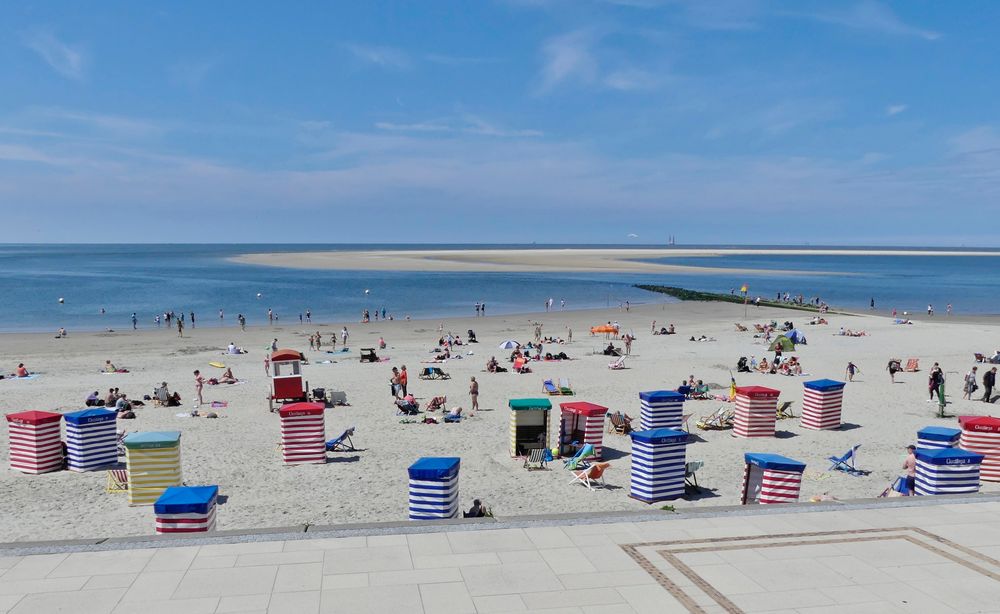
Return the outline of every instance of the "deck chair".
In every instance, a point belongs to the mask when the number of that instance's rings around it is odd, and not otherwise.
[[[754,327],[756,332],[761,333],[765,333],[766,331],[765,327],[759,324],[754,323]]]
[[[609,421],[607,429],[607,432],[623,435],[628,435],[633,429],[631,425],[632,418],[622,412],[618,411],[619,412],[613,412],[608,414]]]
[[[552,460],[551,451],[546,448],[536,448],[529,451],[529,455],[525,458],[524,467],[529,470],[536,469],[545,469],[548,461]]]
[[[550,396],[562,394],[559,388],[555,385],[551,379],[547,379],[543,381],[543,391]]]
[[[897,476],[893,482],[880,494],[878,498],[884,498],[905,496],[909,496],[909,493],[906,487],[906,481],[905,476]]]
[[[776,408],[776,419],[780,420],[794,418],[795,416],[791,409],[793,401],[786,401]]]
[[[604,472],[610,467],[610,463],[606,462],[600,462],[590,465],[587,469],[580,471],[575,471],[574,476],[570,483],[573,484],[578,482],[584,485],[590,490],[594,490],[594,486],[606,487],[606,484],[603,477]]]
[[[571,396],[575,394],[568,378],[559,378],[558,388],[559,388],[561,394]]]
[[[732,427],[734,416],[733,410],[721,405],[715,412],[707,416],[703,416],[696,424],[697,428],[704,430],[724,430]]]
[[[340,451],[351,452],[356,450],[351,439],[351,437],[355,432],[356,427],[352,426],[347,429],[339,436],[326,442],[325,446],[327,451]]]
[[[168,401],[168,393],[167,388],[163,387],[158,387],[154,389],[153,400],[154,406],[165,406]]]
[[[863,476],[867,475],[871,472],[856,468],[855,463],[857,451],[862,444],[857,444],[840,457],[832,456],[827,459],[832,463],[829,471],[837,470],[856,476]]]
[[[685,432],[689,432],[689,419],[693,414],[689,413],[687,414],[682,414],[682,421],[681,419],[682,428]]]
[[[116,441],[117,455],[122,456],[126,455],[126,448],[124,444],[124,439],[128,433],[124,430],[116,433]]]
[[[419,404],[415,402],[409,403],[402,399],[398,399],[394,402],[397,409],[396,415],[415,415],[420,413]]]
[[[739,332],[747,332],[748,328],[738,323],[735,323],[736,329]]]
[[[366,362],[375,363],[380,361],[376,353],[374,348],[361,348],[360,353],[360,362]]]
[[[581,447],[573,457],[565,461],[565,468],[572,470],[583,469],[589,467],[590,463],[586,459],[595,455],[595,450],[593,445],[588,443]]]
[[[685,490],[691,489],[696,493],[700,493],[701,489],[698,483],[696,475],[697,471],[704,466],[704,461],[692,461],[685,464]]]
[[[625,356],[620,356],[615,362],[609,363],[608,368],[614,370],[620,370],[625,368],[624,363],[625,365]]]
[[[110,494],[115,493],[121,493],[128,492],[129,488],[129,478],[127,469],[109,469],[107,473],[106,493]]]
[[[904,370],[907,372],[915,372],[919,371],[919,359],[915,358],[909,358],[907,361],[906,366]]]

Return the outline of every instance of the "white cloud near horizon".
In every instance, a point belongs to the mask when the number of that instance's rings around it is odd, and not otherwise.
[[[76,47],[59,40],[52,31],[45,29],[36,29],[23,33],[22,38],[24,45],[33,51],[55,71],[65,77],[79,81],[85,79],[86,59],[82,47]]]
[[[542,136],[543,132],[531,129],[513,129],[505,128],[472,114],[466,114],[452,120],[451,118],[408,123],[399,123],[383,121],[374,123],[377,129],[391,132],[438,133],[460,133],[476,135],[508,138],[517,137],[535,137]]]

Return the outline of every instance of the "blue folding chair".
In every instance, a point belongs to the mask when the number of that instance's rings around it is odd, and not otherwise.
[[[346,430],[339,436],[326,442],[326,451],[356,451],[351,440],[351,437],[354,433],[356,427],[352,426]]]
[[[840,457],[832,456],[827,459],[832,463],[829,469],[831,471],[835,470],[844,472],[856,476],[864,476],[870,474],[870,471],[858,469],[855,465],[857,451],[861,446],[861,444],[857,444]]]
[[[576,455],[564,462],[567,469],[574,470],[586,468],[590,465],[586,459],[595,455],[595,450],[593,445],[588,443],[578,450]]]

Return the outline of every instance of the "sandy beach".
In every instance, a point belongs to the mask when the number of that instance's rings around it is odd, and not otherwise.
[[[687,375],[725,386],[739,356],[765,355],[765,347],[748,332],[737,332],[733,323],[743,321],[743,306],[711,303],[649,304],[631,310],[559,311],[522,315],[424,321],[338,322],[247,329],[212,327],[186,329],[184,339],[169,329],[91,333],[2,335],[4,372],[11,373],[20,361],[40,376],[30,380],[0,380],[0,409],[4,413],[34,409],[65,412],[81,409],[87,393],[117,387],[137,399],[164,380],[184,398],[181,408],[138,407],[136,419],[118,422],[129,431],[181,430],[183,477],[186,484],[218,484],[226,499],[219,509],[219,529],[404,520],[407,506],[406,469],[418,456],[461,456],[461,504],[467,508],[474,497],[482,497],[498,516],[554,512],[643,509],[646,505],[628,498],[630,438],[605,434],[609,489],[591,492],[576,484],[558,461],[547,471],[527,471],[508,452],[508,398],[540,396],[543,379],[568,377],[576,390],[574,397],[553,397],[552,401],[589,401],[638,416],[638,391],[675,388]],[[829,326],[805,326],[804,314],[790,310],[750,308],[750,322],[793,320],[809,339],[795,351],[809,377],[738,373],[737,384],[775,387],[800,413],[803,380],[821,378],[843,379],[846,363],[853,360],[862,371],[845,391],[843,430],[819,432],[802,429],[797,420],[778,421],[778,438],[750,440],[694,429],[694,421],[721,406],[719,401],[687,401],[684,412],[693,414],[688,459],[706,462],[697,479],[708,491],[700,500],[672,502],[676,507],[738,503],[743,451],[780,453],[807,463],[801,498],[826,493],[841,498],[877,496],[899,472],[907,445],[921,426],[956,424],[955,419],[935,419],[937,406],[927,402],[926,371],[939,360],[947,375],[952,414],[988,414],[994,407],[961,399],[961,376],[971,367],[973,351],[992,352],[1000,325],[988,319],[958,322],[940,316],[908,326],[893,325],[887,317],[863,315],[831,315]],[[105,472],[27,475],[6,469],[0,473],[0,541],[148,534],[154,530],[151,507],[129,507],[123,494],[105,494]],[[331,454],[329,464],[283,467],[278,446],[278,417],[267,410],[268,379],[263,364],[266,348],[275,337],[281,347],[299,348],[314,361],[304,369],[310,386],[346,392],[350,406],[326,410],[327,437],[355,425],[358,452]],[[411,392],[422,400],[447,394],[449,406],[469,408],[468,385],[472,375],[480,381],[482,411],[458,424],[401,424],[389,393],[390,368],[407,365]],[[531,340],[534,322],[542,323],[544,335],[565,337],[571,327],[574,341],[558,347],[574,360],[535,364],[531,375],[483,373],[488,357],[507,358],[496,346],[505,339]],[[205,401],[228,401],[217,420],[177,416],[192,410],[193,370],[219,374],[208,362],[223,360],[245,384],[205,387]],[[426,382],[416,377],[440,337],[439,328],[461,335],[474,328],[481,343],[463,346],[464,357],[440,365],[452,379]],[[638,336],[625,370],[609,371],[607,356],[594,355],[607,341],[588,335],[588,327],[615,319]],[[345,325],[350,329],[350,353],[328,354],[308,351],[308,333],[319,330],[325,339]],[[827,457],[861,443],[858,466],[873,472],[866,478],[828,471]],[[921,372],[900,374],[892,385],[884,367],[891,356],[920,358]],[[374,347],[380,335],[387,340],[389,363],[360,364],[358,348]],[[651,336],[651,321],[676,325],[676,336]],[[107,358],[131,372],[108,376],[99,372]],[[244,356],[220,356],[230,341],[251,351]],[[871,334],[855,338],[834,335],[841,325]],[[0,449],[6,463],[7,427],[0,433]],[[691,335],[715,338],[712,342],[689,342]]]
[[[703,257],[746,254],[800,256],[814,255],[933,256],[1000,256],[1000,252],[974,252],[909,250],[763,249],[759,250],[737,249],[623,249],[591,249],[562,248],[556,249],[480,249],[445,250],[342,251],[253,253],[230,258],[235,262],[258,265],[312,269],[350,270],[464,272],[560,272],[657,273],[746,274],[760,273],[753,269],[694,266],[647,262],[641,260],[666,258]],[[792,269],[771,271],[776,274],[806,274]],[[850,271],[824,272],[829,275],[851,275]]]

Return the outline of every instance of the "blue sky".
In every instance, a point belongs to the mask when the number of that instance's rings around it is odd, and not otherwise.
[[[143,3],[9,2],[0,7],[0,241],[353,242],[664,242],[671,233],[681,243],[752,243],[1000,245],[996,225],[1000,187],[1000,81],[997,74],[999,4],[992,2],[768,2],[753,0],[499,0],[491,2],[305,3],[203,2]]]

